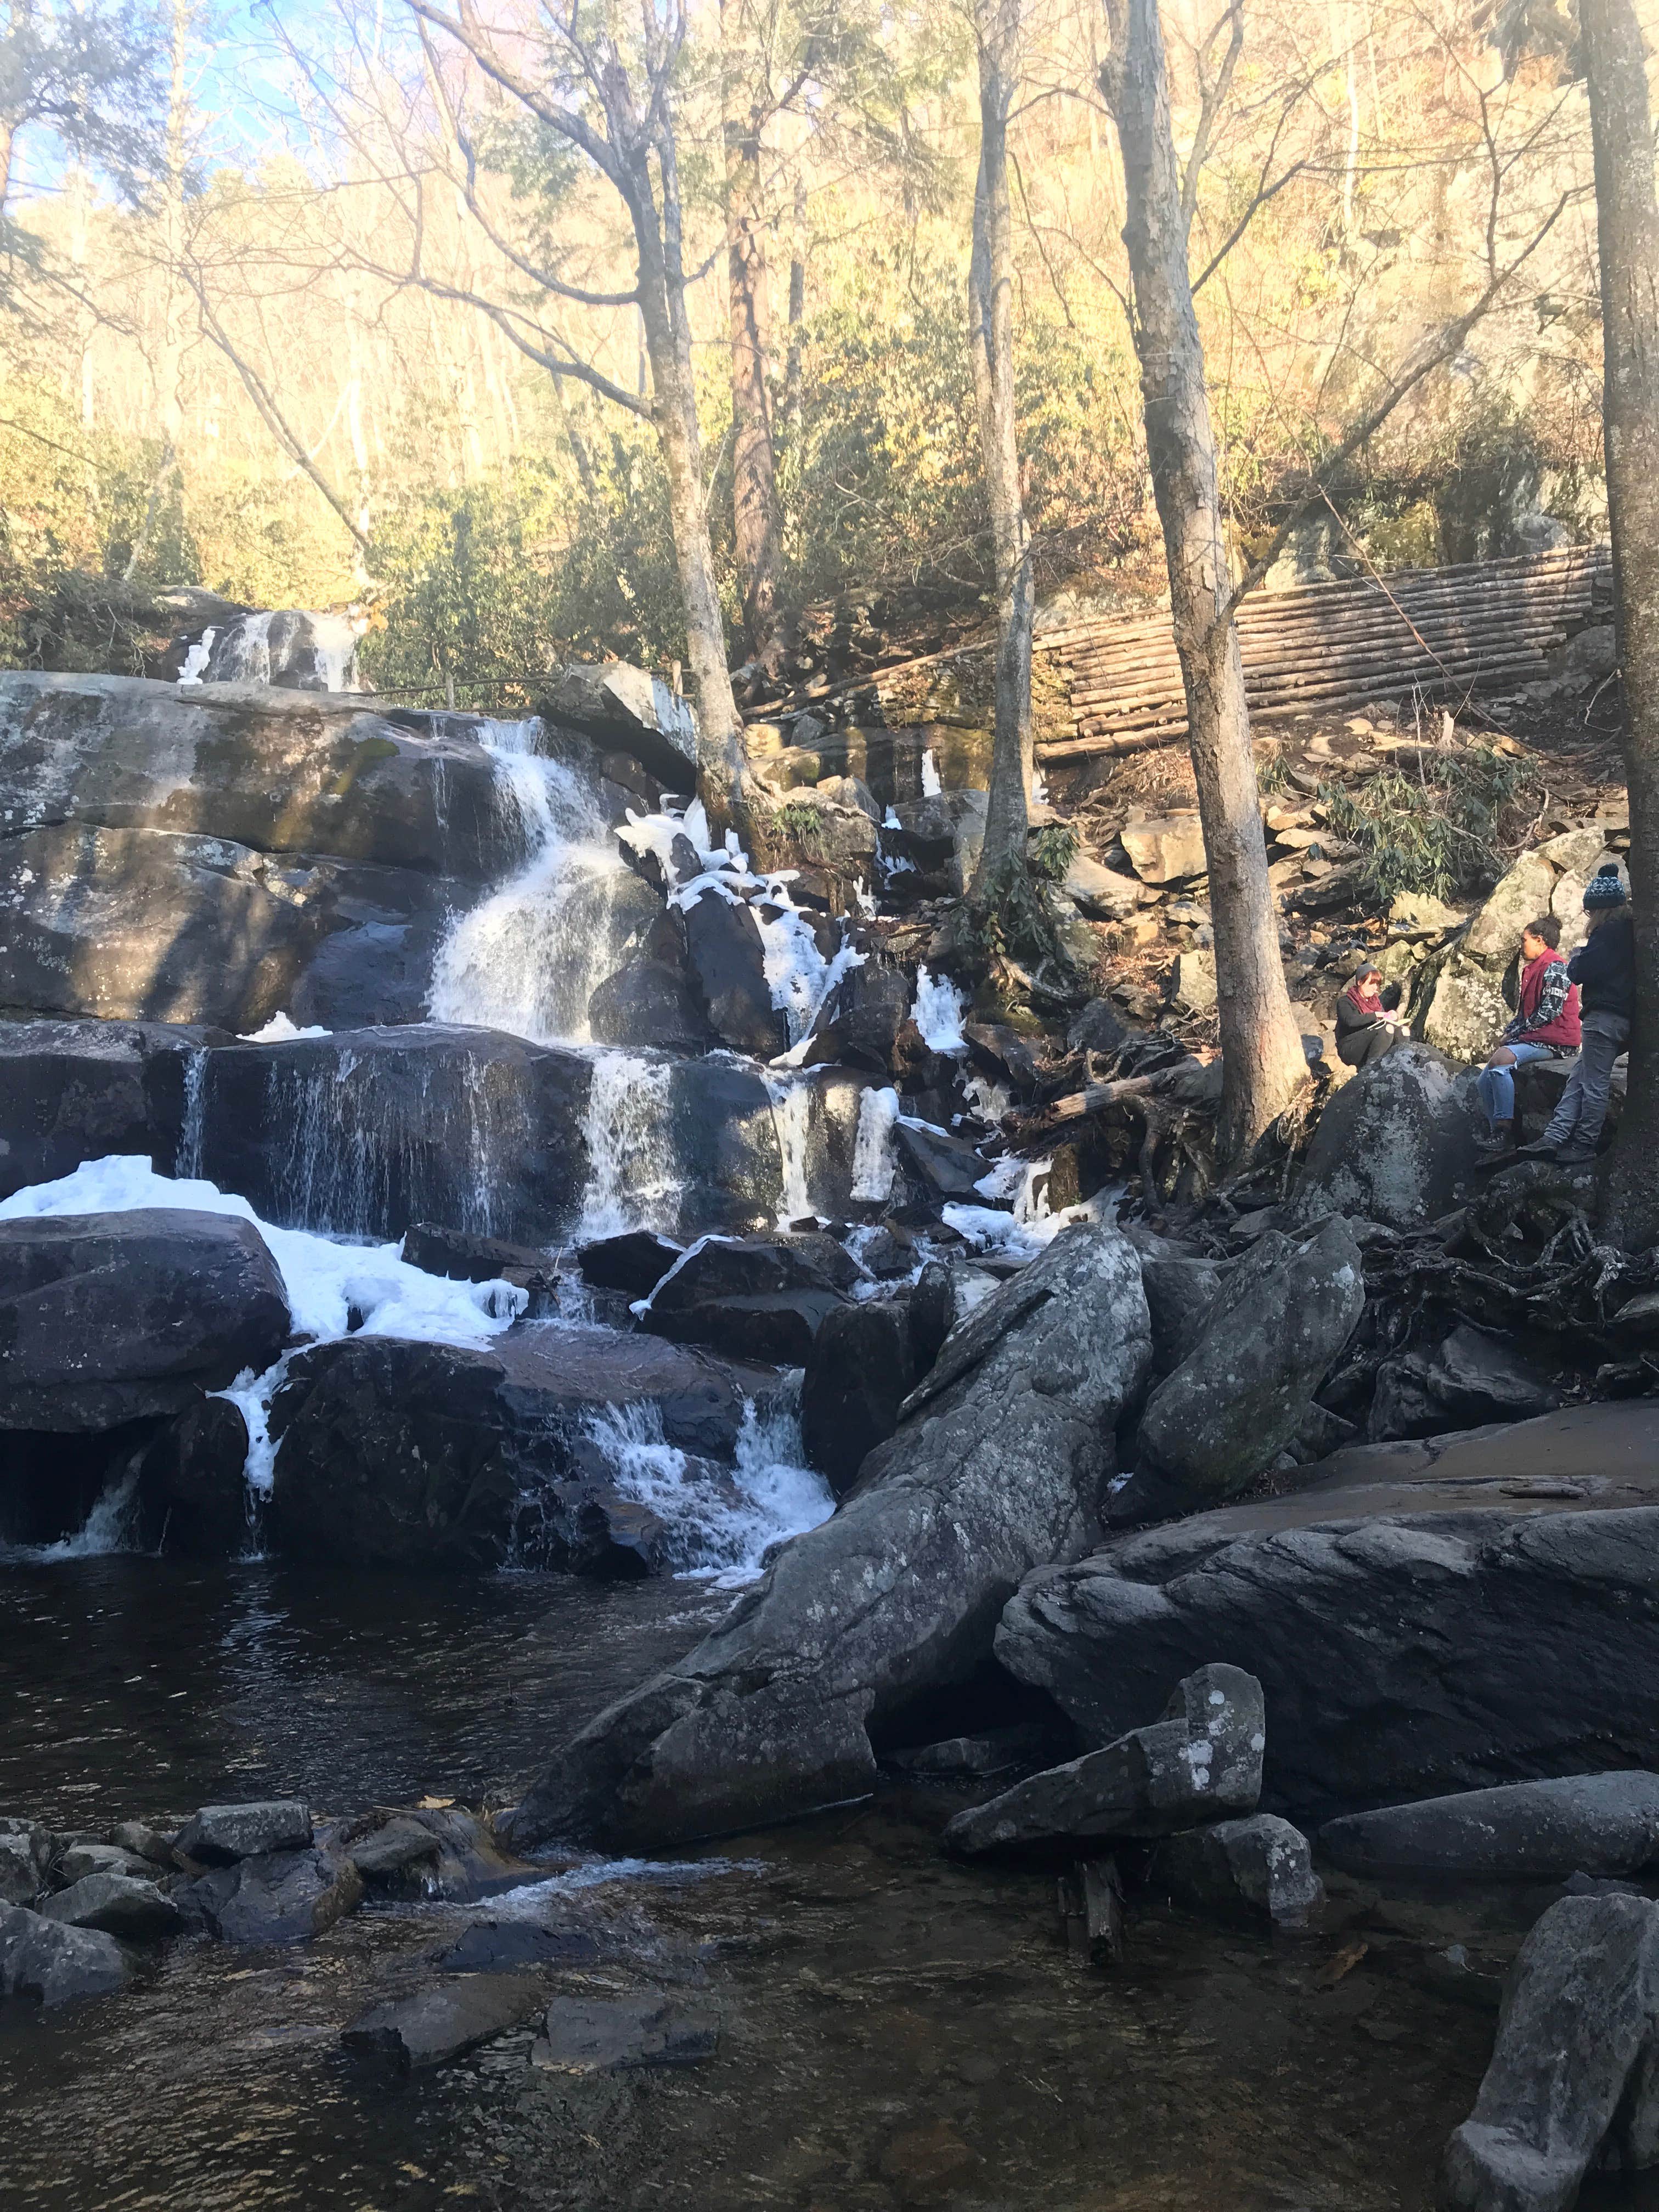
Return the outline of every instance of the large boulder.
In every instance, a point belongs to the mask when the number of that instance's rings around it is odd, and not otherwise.
[[[1320,1849],[1337,1865],[1355,1875],[1419,1874],[1473,1879],[1562,1880],[1577,1871],[1600,1876],[1640,1873],[1659,1859],[1659,1775],[1628,1771],[1579,1775],[1466,1792],[1341,1817],[1320,1830]]]
[[[1568,2212],[1617,2112],[1659,2017],[1659,1908],[1644,1897],[1567,1897],[1553,1905],[1533,1928],[1516,1960],[1500,2014],[1495,2048],[1470,2118],[1455,2130],[1446,2150],[1438,2201],[1447,2212]]]
[[[224,1389],[245,1369],[264,1370],[277,1358],[289,1332],[289,1316],[283,1279],[253,1224],[239,1218],[177,1210],[142,1209],[115,1214],[25,1218],[0,1222],[0,1429],[76,1432],[103,1431],[145,1416],[178,1413],[207,1391]]]
[[[687,970],[706,1021],[727,1046],[766,1060],[785,1051],[789,1042],[787,1023],[774,1003],[765,969],[765,948],[756,915],[748,904],[712,884],[702,890],[684,911]]]
[[[665,1051],[698,1053],[715,1048],[721,1042],[680,964],[641,953],[599,983],[588,1001],[588,1025],[594,1042],[619,1048],[651,1047]]]
[[[1243,1918],[1287,1931],[1301,1930],[1324,1900],[1323,1884],[1313,1871],[1308,1840],[1291,1824],[1273,1814],[1258,1814],[1193,1829],[1168,1838],[1157,1856],[1157,1878],[1176,1899],[1196,1909]]]
[[[1267,1808],[1322,1820],[1364,1806],[1583,1770],[1588,1746],[1607,1765],[1659,1766],[1659,1712],[1647,1690],[1659,1661],[1659,1407],[1632,1401],[1569,1410],[1520,1425],[1437,1442],[1350,1448],[1303,1491],[1221,1510],[1115,1541],[1087,1559],[1035,1572],[1005,1610],[996,1654],[1016,1677],[1053,1695],[1091,1744],[1108,1743],[1135,1723],[1170,1680],[1206,1662],[1227,1662],[1260,1677],[1273,1720],[1263,1786]]]
[[[296,1356],[272,1404],[270,1428],[277,1445],[269,1531],[277,1547],[301,1556],[373,1565],[495,1567],[507,1559],[623,1572],[639,1571],[633,1528],[619,1557],[590,1510],[624,1504],[595,1428],[637,1417],[656,1426],[667,1445],[730,1466],[750,1399],[765,1400],[776,1383],[768,1371],[734,1366],[654,1338],[599,1331],[509,1333],[484,1352],[389,1338],[354,1336]]]
[[[249,1200],[264,1219],[338,1234],[392,1238],[419,1222],[433,1222],[530,1244],[550,1243],[577,1211],[589,1170],[584,1126],[593,1071],[582,1055],[491,1031],[423,1024],[224,1048],[206,1055],[198,1172]]]
[[[483,719],[374,710],[354,700],[252,686],[182,687],[136,679],[15,672],[0,677],[0,780],[9,805],[0,880],[9,926],[0,939],[0,1005],[16,1012],[206,1023],[250,1032],[278,1012],[334,1026],[418,1018],[435,951],[451,920],[524,858],[526,829],[482,743]]]
[[[1204,875],[1208,865],[1198,811],[1181,811],[1126,823],[1120,839],[1139,879],[1159,886]]]
[[[313,1940],[356,1908],[363,1896],[363,1881],[351,1860],[319,1847],[254,1855],[208,1872],[174,1893],[185,1923],[204,1929],[219,1940],[238,1945],[291,1944]]]
[[[199,1074],[202,1051],[210,1041],[229,1042],[223,1033],[149,1023],[81,1021],[0,1022],[0,1198],[21,1188],[66,1176],[86,1161],[113,1155],[147,1157],[158,1173],[173,1174],[179,1164],[193,1071]]]
[[[1223,1666],[1201,1668],[1177,1686],[1158,1720],[1079,1758],[1025,1778],[996,1797],[955,1815],[945,1829],[945,1842],[953,1850],[971,1855],[1051,1838],[1156,1838],[1222,1817],[1254,1811],[1261,1791],[1266,1723],[1260,1684],[1238,1669]]]
[[[1364,1304],[1364,1265],[1350,1225],[1339,1215],[1299,1247],[1278,1231],[1263,1235],[1231,1271],[1203,1313],[1191,1352],[1152,1394],[1139,1429],[1140,1477],[1124,1494],[1120,1510],[1152,1511],[1214,1503],[1247,1486],[1296,1437],[1321,1381],[1346,1344]]]
[[[985,1661],[996,1615],[1023,1576],[1041,1560],[1074,1559],[1097,1537],[1102,1490],[1114,1467],[1113,1429],[1147,1369],[1150,1330],[1134,1249],[1113,1228],[1073,1227],[954,1328],[931,1373],[907,1401],[900,1430],[866,1460],[856,1489],[832,1520],[783,1547],[761,1580],[692,1654],[596,1718],[556,1759],[519,1807],[513,1830],[518,1843],[557,1833],[640,1848],[787,1816],[869,1789],[876,1773],[871,1735],[923,1694],[965,1681]]]
[[[729,1355],[786,1366],[804,1366],[818,1329],[859,1276],[855,1265],[835,1239],[816,1235],[796,1238],[703,1238],[684,1253],[656,1285],[640,1317],[645,1329],[678,1343],[706,1345]]]
[[[1455,1191],[1480,1164],[1474,1139],[1480,1120],[1471,1072],[1458,1069],[1431,1049],[1401,1040],[1383,1058],[1363,1069],[1327,1103],[1304,1162],[1298,1201],[1310,1218],[1328,1211],[1349,1212],[1403,1231],[1420,1227],[1445,1213],[1455,1203]]]
[[[823,1473],[837,1498],[849,1491],[866,1455],[896,1431],[902,1403],[915,1385],[917,1370],[907,1302],[892,1299],[841,1304],[825,1316],[807,1352],[802,1389],[801,1419],[803,1446],[809,1462]]]
[[[1511,1010],[1504,995],[1500,975],[1463,951],[1454,951],[1443,962],[1422,1015],[1421,1033],[1425,1044],[1451,1060],[1476,1066],[1482,1064],[1511,1018]]]
[[[1497,1421],[1525,1419],[1561,1405],[1564,1393],[1544,1372],[1530,1348],[1464,1322],[1451,1331],[1434,1352],[1407,1353],[1381,1367],[1369,1419],[1369,1435],[1373,1441],[1436,1435]]]
[[[690,705],[660,677],[629,664],[617,661],[599,665],[573,663],[558,671],[546,705],[552,718],[602,740],[605,750],[631,756],[670,791],[689,793],[696,789],[697,764],[697,726]]]
[[[123,1986],[131,1972],[118,1941],[106,1932],[71,1926],[22,1908],[0,1905],[0,1996],[31,1998],[49,2006],[76,1998],[107,1994]]]

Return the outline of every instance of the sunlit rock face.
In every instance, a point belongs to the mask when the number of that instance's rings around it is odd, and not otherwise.
[[[448,921],[522,862],[530,833],[482,738],[482,718],[368,710],[352,700],[260,686],[211,690],[127,678],[9,672],[0,686],[0,1012],[209,1023],[246,1033],[279,1012],[332,1028],[420,1018]]]

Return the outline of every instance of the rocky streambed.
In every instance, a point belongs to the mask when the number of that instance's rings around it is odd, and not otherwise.
[[[781,808],[749,854],[690,799],[684,708],[639,671],[566,672],[549,722],[507,725],[255,687],[9,678],[0,693],[8,933],[0,943],[0,2175],[9,2203],[758,2205],[1418,2204],[1444,2179],[1456,2204],[1559,2207],[1615,2166],[1634,2202],[1659,2141],[1659,1821],[1651,1323],[1659,1258],[1595,1245],[1586,1177],[1527,1164],[1474,1184],[1465,1073],[1424,1044],[1403,1045],[1342,1091],[1308,1146],[1206,1202],[1201,1125],[1217,1071],[1165,1031],[1131,1031],[1077,974],[1105,941],[1074,914],[1043,1022],[974,1019],[946,961],[979,810],[896,745],[881,796],[847,776]]]

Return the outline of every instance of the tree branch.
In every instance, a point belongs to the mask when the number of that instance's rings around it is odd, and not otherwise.
[[[1198,58],[1201,98],[1200,111],[1182,188],[1182,213],[1188,231],[1195,211],[1201,172],[1215,118],[1229,89],[1243,45],[1243,0],[1231,0],[1227,9],[1211,33]],[[1204,58],[1224,22],[1231,22],[1230,42],[1215,79],[1207,84],[1204,81]]]

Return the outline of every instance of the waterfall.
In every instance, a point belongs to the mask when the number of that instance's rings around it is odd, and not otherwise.
[[[672,1063],[668,1059],[617,1050],[595,1052],[584,1132],[590,1166],[578,1234],[586,1243],[641,1228],[676,1232],[683,1189],[670,1123]]]
[[[782,1188],[777,1212],[778,1226],[787,1228],[791,1222],[815,1214],[809,1190],[807,1152],[810,1135],[812,1095],[810,1085],[800,1078],[769,1074],[767,1080],[782,1165]]]
[[[428,1004],[434,1020],[502,1030],[542,1043],[586,1044],[591,1039],[586,1006],[596,987],[618,966],[630,924],[623,901],[638,882],[622,860],[599,814],[596,793],[573,769],[539,753],[542,724],[534,720],[485,724],[481,740],[495,762],[497,804],[509,832],[520,837],[526,857],[519,872],[486,900],[454,921],[435,958]]]
[[[204,1091],[208,1061],[204,1048],[191,1048],[186,1061],[184,1081],[184,1108],[175,1171],[181,1179],[194,1180],[201,1176],[204,1120]]]

